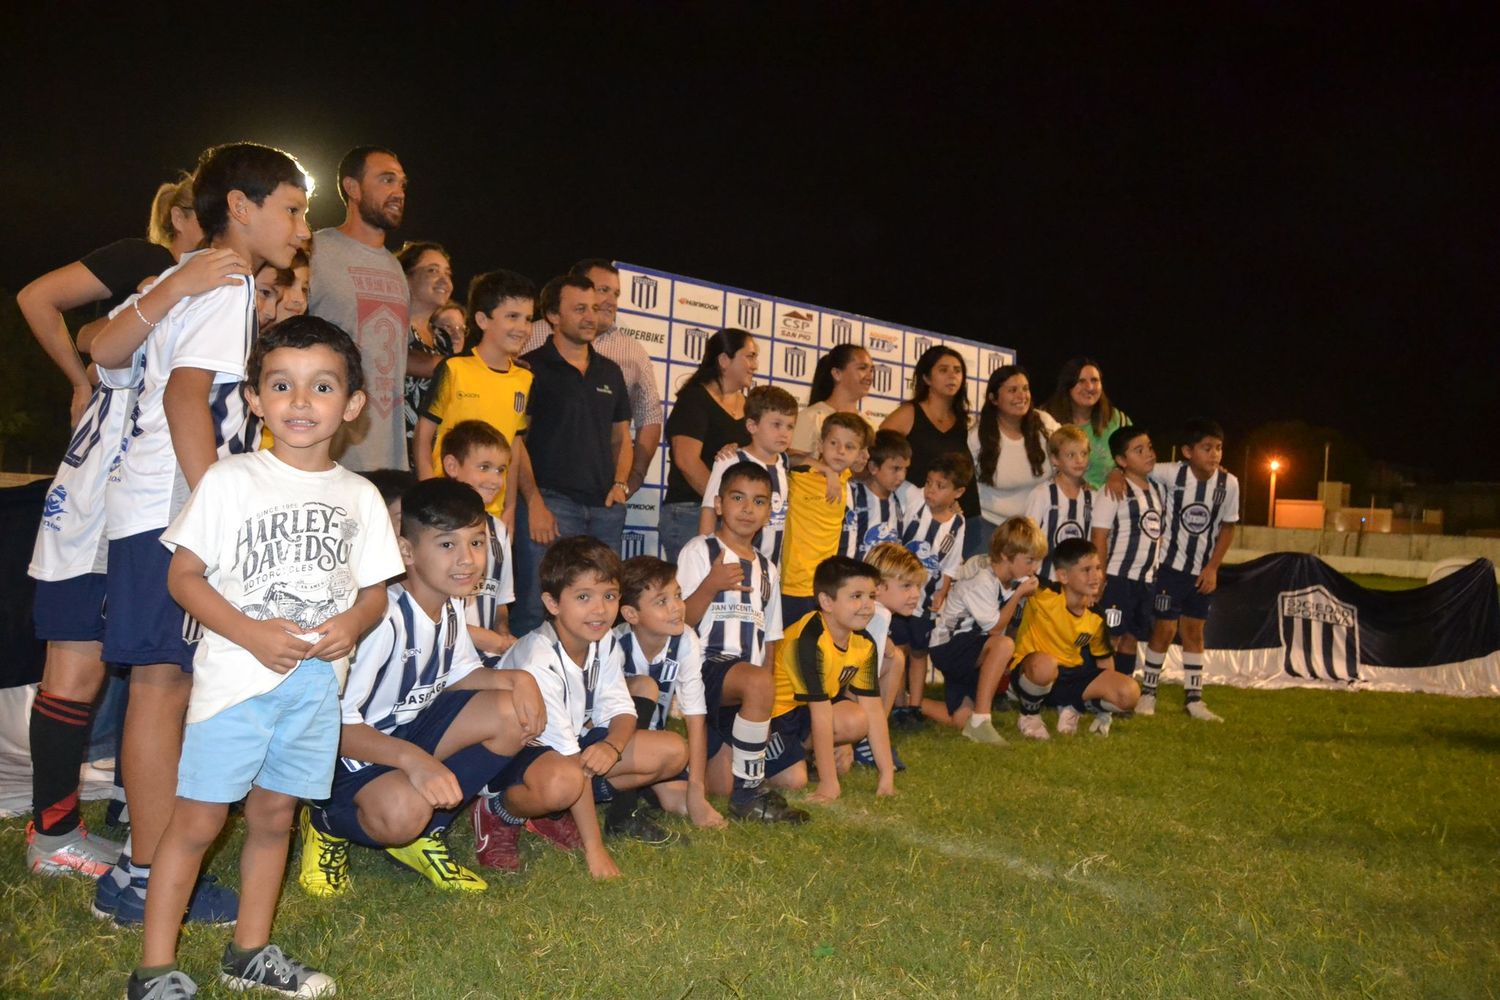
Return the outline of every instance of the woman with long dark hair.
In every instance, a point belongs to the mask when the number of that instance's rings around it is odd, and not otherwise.
[[[913,369],[910,399],[899,406],[883,421],[879,429],[895,431],[905,435],[912,449],[912,457],[906,480],[921,489],[925,483],[929,465],[935,458],[946,453],[968,451],[969,423],[967,373],[963,357],[951,348],[939,345],[930,348],[921,355]],[[980,509],[972,487],[960,497],[960,509],[971,524]]]
[[[1130,423],[1128,416],[1113,406],[1104,389],[1101,369],[1096,362],[1088,358],[1075,358],[1068,361],[1059,372],[1055,390],[1043,409],[1061,424],[1077,426],[1089,439],[1090,453],[1089,463],[1084,479],[1090,489],[1099,489],[1114,465],[1109,446],[1110,435],[1117,429]]]
[[[985,551],[996,528],[1008,518],[1024,514],[1028,495],[1036,485],[1049,479],[1055,472],[1045,444],[1059,423],[1049,414],[1033,406],[1028,371],[1015,364],[998,368],[989,378],[979,419],[969,438],[969,448],[975,461],[978,498],[982,516],[974,552]],[[966,544],[966,556],[972,545]]]
[[[405,426],[408,443],[413,436],[419,409],[438,365],[444,359],[456,353],[455,345],[434,323],[438,312],[449,304],[454,286],[451,259],[443,246],[433,241],[407,242],[395,256],[406,274],[410,297],[408,353],[404,391]]]
[[[874,364],[865,348],[854,344],[839,344],[818,360],[814,373],[807,405],[800,410],[788,452],[794,464],[817,452],[822,423],[827,416],[836,412],[859,413],[859,403],[871,389]]]
[[[737,328],[724,328],[708,338],[700,365],[676,394],[666,426],[671,460],[666,490],[659,516],[659,535],[665,558],[672,562],[685,543],[697,533],[699,511],[715,457],[725,445],[743,446],[751,440],[744,418],[745,393],[753,381],[758,359],[758,347],[752,334]]]

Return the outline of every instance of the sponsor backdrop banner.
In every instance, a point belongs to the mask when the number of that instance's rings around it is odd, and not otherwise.
[[[910,394],[911,368],[926,349],[939,344],[954,348],[966,361],[971,410],[978,412],[985,380],[997,367],[1014,362],[1016,350],[920,329],[633,264],[617,262],[621,286],[617,327],[643,344],[652,359],[668,412],[678,390],[700,363],[707,338],[723,327],[738,327],[756,335],[760,348],[756,383],[781,385],[805,404],[817,359],[839,343],[864,345],[874,363],[872,390],[861,405],[864,415],[875,427]],[[665,487],[667,444],[664,434],[662,449],[641,489],[630,501],[625,549],[627,555],[657,551],[657,509]]]
[[[1282,553],[1223,568],[1205,635],[1205,679],[1211,682],[1257,687],[1312,686],[1490,696],[1500,695],[1500,602],[1493,563],[1481,559],[1447,577],[1415,590],[1388,592],[1366,590],[1312,555]],[[1169,662],[1180,678],[1180,652],[1175,646]]]

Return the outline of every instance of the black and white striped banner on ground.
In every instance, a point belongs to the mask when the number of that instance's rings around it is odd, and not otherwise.
[[[1205,679],[1210,683],[1257,687],[1316,686],[1500,697],[1500,598],[1493,564],[1483,558],[1436,582],[1412,591],[1367,591],[1312,555],[1281,553],[1222,569],[1206,633]],[[1167,675],[1180,674],[1180,650],[1175,646],[1168,660]]]

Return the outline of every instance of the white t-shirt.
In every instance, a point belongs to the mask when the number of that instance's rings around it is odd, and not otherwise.
[[[803,453],[816,454],[820,440],[821,427],[826,417],[837,411],[825,400],[801,408],[798,414],[789,450]]]
[[[259,620],[285,617],[308,633],[352,605],[360,589],[384,583],[404,571],[387,509],[374,485],[339,466],[317,473],[291,468],[267,450],[223,459],[210,466],[181,513],[161,537],[168,549],[186,548],[205,562],[207,579],[216,591],[248,617]],[[195,652],[187,723],[202,721],[231,706],[274,689],[286,676],[264,666],[248,651],[207,629]],[[348,662],[333,665],[342,685]]]
[[[539,738],[540,743],[564,755],[575,755],[580,752],[579,739],[595,727],[606,726],[618,715],[636,715],[623,672],[623,655],[612,631],[598,642],[590,644],[581,667],[566,654],[552,624],[548,622],[519,640],[504,656],[500,668],[525,670],[535,678],[543,699],[547,717],[545,730]]]
[[[46,498],[28,574],[40,581],[60,581],[107,570],[106,499],[108,477],[120,462],[125,430],[138,393],[144,362],[144,350],[138,350],[129,369],[98,369],[101,380],[76,426]]]
[[[1035,486],[1051,479],[1055,470],[1046,451],[1046,440],[1059,426],[1058,421],[1045,411],[1037,410],[1042,426],[1042,447],[1044,458],[1040,474],[1033,474],[1026,453],[1025,442],[1020,439],[1011,440],[1002,433],[1000,451],[993,475],[989,481],[977,480],[982,516],[992,524],[1002,524],[1007,518],[1024,515],[1027,498]],[[969,433],[969,446],[978,479],[980,449],[979,432],[977,426]]]
[[[432,620],[401,585],[387,587],[388,603],[384,619],[359,641],[340,704],[342,722],[346,725],[366,724],[386,735],[417,718],[444,691],[481,667],[480,659],[464,625],[461,601],[453,597],[444,603],[437,621]],[[341,757],[341,764],[350,771],[361,769],[366,762]]]
[[[748,590],[727,590],[716,593],[704,613],[697,628],[705,659],[732,657],[757,665],[764,663],[766,645],[783,637],[778,567],[757,550],[754,560],[742,560],[714,535],[699,535],[690,540],[679,553],[677,580],[684,596],[691,596],[709,574],[713,561],[740,563],[743,572],[742,583]]]
[[[166,527],[184,503],[188,492],[176,459],[163,406],[164,393],[173,371],[185,367],[214,373],[209,398],[205,400],[219,458],[252,450],[260,433],[241,392],[246,363],[258,331],[253,282],[242,275],[238,282],[178,301],[146,339],[144,372],[131,427],[127,425],[118,473],[111,475],[106,498],[108,536],[111,540]],[[179,264],[160,275],[157,284],[185,264],[195,254],[185,254]],[[110,314],[127,309],[138,296],[130,297]]]
[[[702,679],[702,656],[701,645],[695,632],[688,627],[679,635],[670,637],[653,659],[647,658],[630,626],[623,622],[614,629],[616,640],[622,650],[623,668],[627,676],[649,676],[658,684],[657,706],[649,725],[652,730],[664,728],[671,700],[675,694],[683,715],[707,715],[704,683]]]

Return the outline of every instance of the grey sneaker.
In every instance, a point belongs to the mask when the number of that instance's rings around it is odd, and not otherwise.
[[[1138,716],[1154,716],[1156,709],[1156,694],[1142,694],[1139,699],[1134,709],[1134,714]]]
[[[77,874],[96,878],[110,871],[122,850],[121,844],[91,835],[82,824],[66,835],[52,837],[38,833],[31,822],[26,827],[27,848],[26,853],[28,869],[36,874],[47,875]]]
[[[326,974],[313,969],[286,955],[275,944],[269,944],[257,952],[240,960],[235,957],[231,946],[227,945],[223,956],[220,982],[232,991],[241,992],[256,988],[274,991],[290,997],[303,998],[334,996],[337,992],[335,981]]]
[[[1005,746],[1009,745],[995,728],[990,716],[981,716],[976,714],[967,721],[961,732],[965,738],[981,744],[995,746]]]
[[[190,977],[178,970],[173,970],[160,976],[144,981],[138,979],[133,975],[129,977],[127,983],[126,1000],[189,1000],[198,993],[197,985]]]

